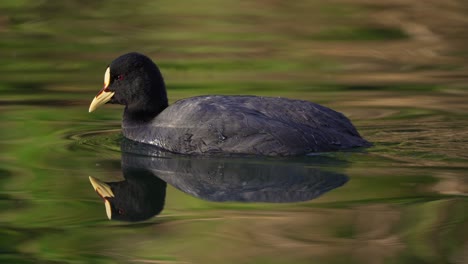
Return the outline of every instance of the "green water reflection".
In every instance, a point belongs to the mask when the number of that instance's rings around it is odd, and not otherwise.
[[[467,44],[468,26],[466,2],[415,1],[381,2],[359,0],[347,1],[251,1],[247,3],[226,0],[197,2],[185,1],[20,1],[4,0],[0,5],[0,263],[149,263],[468,263],[468,186],[466,145],[468,141]],[[130,51],[140,51],[155,59],[165,77],[171,102],[181,98],[204,94],[249,94],[290,97],[314,101],[345,113],[374,147],[366,150],[323,154],[327,159],[344,161],[346,167],[331,163],[309,164],[310,168],[328,170],[350,177],[346,184],[310,201],[285,203],[252,203],[207,201],[182,192],[171,185],[167,186],[164,210],[158,216],[139,223],[107,221],[102,202],[89,185],[88,175],[107,181],[122,181],[120,121],[121,106],[106,106],[90,116],[87,112],[90,101],[101,87],[105,67],[115,56]]]

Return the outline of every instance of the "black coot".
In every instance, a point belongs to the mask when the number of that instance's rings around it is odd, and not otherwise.
[[[281,156],[290,156],[360,147],[370,146],[369,142],[362,138],[349,120],[342,114],[326,107],[307,101],[273,97],[212,95],[195,97],[180,100],[169,106],[163,77],[154,62],[144,55],[137,53],[127,53],[115,59],[106,70],[104,80],[104,87],[96,96],[90,105],[89,112],[93,111],[102,104],[109,103],[125,105],[122,128],[123,135],[132,140],[157,146],[174,153],[202,155],[228,155],[235,154]]]

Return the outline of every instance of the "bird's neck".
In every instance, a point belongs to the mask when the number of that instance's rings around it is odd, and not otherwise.
[[[168,104],[166,100],[165,102],[163,102],[155,103],[153,107],[144,109],[139,108],[135,109],[126,105],[123,116],[123,121],[127,123],[144,123],[149,122],[153,119],[166,108],[168,107]]]
[[[159,73],[159,77],[151,81],[152,85],[149,89],[145,89],[143,94],[138,98],[131,103],[127,104],[125,108],[123,117],[124,121],[133,123],[138,122],[149,122],[163,111],[164,109],[168,107],[168,102],[167,95],[164,82],[162,78]]]

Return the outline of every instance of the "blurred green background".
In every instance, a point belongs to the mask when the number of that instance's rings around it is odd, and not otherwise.
[[[468,263],[468,155],[466,151],[468,140],[468,1],[415,1],[401,0],[388,2],[364,0],[294,1],[259,0],[246,2],[234,1],[53,1],[3,0],[0,5],[0,262],[5,263],[458,263]],[[88,182],[89,175],[108,180],[121,180],[119,140],[121,106],[104,106],[91,115],[87,111],[90,101],[102,86],[105,67],[116,57],[130,51],[138,51],[154,58],[165,78],[170,101],[202,94],[247,94],[290,97],[314,101],[342,112],[350,118],[364,137],[376,145],[366,151],[326,154],[349,165],[333,169],[350,177],[348,184],[312,201],[292,204],[218,203],[199,200],[168,185],[165,210],[157,217],[142,223],[132,224],[107,221],[101,201]]]

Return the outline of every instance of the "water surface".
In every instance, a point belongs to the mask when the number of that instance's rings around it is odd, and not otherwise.
[[[468,153],[468,99],[467,4],[462,1],[441,1],[378,3],[363,0],[322,2],[318,1],[283,2],[273,1],[210,1],[196,4],[186,1],[92,2],[88,1],[42,2],[26,1],[2,1],[0,10],[0,262],[5,263],[128,263],[468,263]],[[122,107],[106,105],[91,115],[87,113],[89,103],[101,87],[105,68],[114,57],[134,49],[155,58],[165,77],[170,101],[202,94],[248,94],[289,97],[317,102],[347,114],[365,138],[374,143],[372,148],[290,159],[240,159],[214,160],[168,157],[161,159],[127,153],[121,149],[120,122]],[[89,183],[89,175],[107,182],[119,182],[127,178],[128,160],[166,180],[164,208],[158,215],[141,222],[108,221],[102,201]]]

